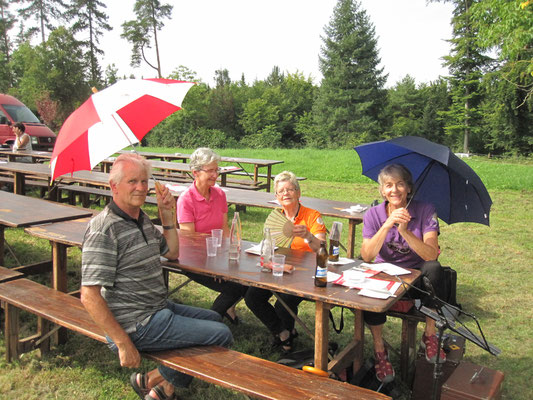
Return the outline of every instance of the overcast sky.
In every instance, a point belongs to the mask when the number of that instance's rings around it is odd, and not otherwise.
[[[215,70],[227,68],[232,80],[239,80],[243,72],[247,82],[251,83],[256,79],[265,79],[276,65],[283,71],[291,73],[298,71],[312,78],[317,85],[322,77],[317,64],[325,26],[329,23],[337,0],[271,0],[267,1],[251,0],[184,0],[166,2],[174,5],[172,20],[164,20],[165,26],[159,33],[161,59],[163,76],[168,76],[178,65],[183,65],[194,71],[204,82],[212,84]],[[451,4],[432,3],[426,6],[426,0],[362,0],[361,5],[367,12],[375,28],[382,65],[388,76],[387,87],[391,86],[408,74],[414,77],[418,83],[431,81],[448,73],[442,66],[442,57],[450,52],[447,40],[451,38]],[[137,77],[155,77],[155,71],[147,66],[134,69],[130,67],[131,45],[120,37],[123,21],[134,18],[133,9],[134,0],[106,1],[109,20],[114,29],[105,33],[100,46],[105,52],[103,67],[114,62],[120,75],[133,73]],[[152,59],[155,64],[155,53],[151,53]]]

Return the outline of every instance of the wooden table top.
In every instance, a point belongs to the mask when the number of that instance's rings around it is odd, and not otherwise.
[[[10,149],[0,149],[0,154],[3,155],[9,156],[32,157],[51,160],[52,152],[45,151],[27,150],[20,151],[20,150],[14,152]]]
[[[295,271],[291,274],[284,274],[282,278],[275,277],[270,273],[262,272],[259,266],[259,256],[246,253],[244,250],[255,244],[244,240],[239,261],[229,260],[228,251],[230,241],[226,238],[215,257],[206,257],[205,240],[206,234],[180,232],[180,256],[178,261],[164,261],[165,266],[201,274],[217,277],[240,283],[247,286],[253,286],[303,297],[310,300],[321,301],[328,304],[377,312],[384,312],[394,304],[406,291],[404,287],[400,286],[396,293],[397,297],[384,300],[371,298],[358,295],[359,290],[329,283],[326,288],[315,287],[313,277],[315,272],[316,258],[315,253],[294,250],[286,248],[279,248],[275,253],[286,254],[286,263],[295,266]],[[401,277],[406,282],[411,284],[419,277],[420,271],[411,270],[411,274]],[[362,262],[357,260],[352,264],[336,267],[329,267],[330,271],[339,273]],[[377,278],[393,280],[389,275],[381,274]]]
[[[0,266],[0,283],[3,282],[7,282],[12,280],[19,279],[24,277],[24,274],[18,271],[16,271]]]
[[[215,258],[206,256],[205,239],[208,234],[180,232],[180,256],[178,261],[164,261],[165,266],[178,271],[183,270],[226,279],[246,285],[260,287],[275,291],[296,295],[311,300],[322,301],[329,304],[379,312],[385,311],[405,293],[405,289],[401,286],[396,293],[397,298],[390,298],[386,300],[375,299],[358,295],[358,290],[330,284],[325,288],[315,287],[313,279],[315,268],[316,257],[314,253],[282,248],[278,249],[275,253],[286,254],[286,263],[296,266],[293,274],[286,274],[281,278],[274,277],[271,273],[262,272],[258,266],[259,256],[246,253],[244,250],[256,244],[244,240],[239,261],[229,261],[228,251],[229,243],[226,237]],[[81,247],[84,235],[89,218],[54,223],[25,229],[27,233],[37,237],[72,246]],[[411,285],[419,276],[419,271],[412,270],[411,274],[401,278]],[[357,260],[354,263],[340,267],[329,267],[330,271],[339,273],[348,268],[361,262]],[[386,279],[394,279],[384,273],[377,276]]]
[[[253,164],[259,166],[266,166],[280,164],[285,162],[283,160],[279,160],[257,159],[253,158],[231,157],[221,156],[221,161],[226,162],[240,163],[249,164]],[[179,160],[189,159],[192,154],[180,153],[170,153],[148,152],[137,152],[147,158],[158,158],[170,160],[170,159]],[[129,153],[132,151],[123,150],[117,153]]]
[[[173,171],[180,172],[192,172],[190,164],[186,163],[179,163],[167,161],[148,160],[152,167],[157,169]],[[242,171],[242,168],[234,166],[222,166],[219,173],[220,175],[234,173],[232,172]],[[111,157],[102,161],[102,163],[107,164],[112,164],[116,159],[115,157]]]
[[[65,205],[36,198],[19,195],[2,191],[0,191],[0,224],[10,227],[23,227],[27,226],[86,217],[94,215],[92,212],[71,206]]]

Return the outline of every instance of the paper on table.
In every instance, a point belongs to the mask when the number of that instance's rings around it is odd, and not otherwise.
[[[343,265],[351,263],[355,261],[354,259],[347,258],[343,257],[339,257],[338,261],[328,261],[328,264],[337,266],[338,265]]]
[[[277,199],[273,199],[275,200],[270,200],[266,202],[270,203],[275,204],[279,206],[281,206],[281,205]]]
[[[401,275],[410,274],[410,271],[390,263],[375,263],[377,264],[362,263],[361,265],[362,267],[366,267],[374,270],[377,271],[386,273],[390,275],[396,276]]]
[[[172,184],[168,184],[168,183],[164,185],[171,191],[174,192],[182,192],[188,189],[188,186]]]
[[[359,205],[352,206],[348,208],[340,210],[342,211],[352,213],[359,213],[364,211],[369,207],[365,206],[362,206],[358,204]]]
[[[261,255],[261,242],[257,244],[256,244],[249,248],[244,250],[246,252],[250,254],[259,255]],[[275,246],[275,250],[278,249],[278,246]]]
[[[328,282],[331,282],[352,288],[360,289],[359,294],[364,296],[385,299],[394,295],[400,284],[399,282],[395,282],[377,279],[371,277],[373,271],[366,272],[354,270],[348,270],[341,275],[332,273],[332,276],[328,271]],[[337,279],[334,279],[336,275]]]

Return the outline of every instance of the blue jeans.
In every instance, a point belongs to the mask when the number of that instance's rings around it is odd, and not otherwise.
[[[155,313],[145,325],[138,323],[136,332],[129,335],[138,350],[148,352],[204,345],[217,345],[229,348],[233,343],[232,334],[228,327],[220,321],[221,317],[217,312],[210,310],[178,304],[167,301],[167,307]],[[186,387],[190,384],[192,377],[168,367],[159,364],[158,369],[163,378],[176,387]],[[110,346],[113,351],[117,352],[117,346],[111,342]]]

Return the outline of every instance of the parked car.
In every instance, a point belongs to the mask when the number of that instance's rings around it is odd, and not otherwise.
[[[28,107],[14,97],[6,94],[0,94],[0,144],[5,145],[12,145],[15,140],[15,136],[12,130],[13,123],[22,122],[25,126],[25,132],[29,134],[33,150],[44,151],[52,151],[55,143],[56,137],[55,133],[38,119]]]

